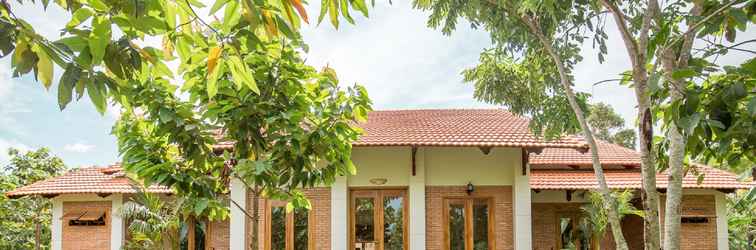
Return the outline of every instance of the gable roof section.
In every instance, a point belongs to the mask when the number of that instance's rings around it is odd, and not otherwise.
[[[106,167],[89,167],[73,169],[61,176],[38,182],[16,189],[5,194],[9,197],[19,197],[27,195],[36,195],[51,196],[63,194],[119,194],[139,193],[138,187],[128,179],[119,164]],[[169,188],[156,185],[147,188],[147,192],[156,193],[169,193],[173,192]]]
[[[586,144],[577,137],[568,137],[560,140],[548,141],[533,135],[528,126],[529,120],[511,113],[502,109],[426,109],[424,110],[399,110],[373,111],[369,113],[367,122],[359,124],[365,133],[352,145],[357,146],[462,146],[485,147],[547,147],[570,148],[587,148]]]
[[[529,162],[531,166],[567,165],[584,166],[592,166],[592,160],[590,150],[583,153],[577,151],[573,149],[559,148],[544,148],[541,154],[531,154],[529,158]],[[596,140],[598,147],[598,151],[600,162],[605,165],[640,166],[640,155],[637,151],[615,144],[601,140]]]
[[[583,190],[598,189],[598,184],[593,171],[585,169],[583,170],[531,170],[530,185],[531,189],[554,190]],[[690,189],[747,189],[755,186],[755,182],[739,182],[734,174],[708,166],[700,165],[695,165],[696,168],[704,177],[700,185],[697,181],[697,176],[689,172],[683,179],[683,188]],[[637,169],[626,169],[622,170],[605,170],[604,172],[608,186],[612,189],[640,189],[642,185],[641,180],[641,172]],[[665,173],[657,173],[657,188],[666,189],[668,182],[668,175]]]

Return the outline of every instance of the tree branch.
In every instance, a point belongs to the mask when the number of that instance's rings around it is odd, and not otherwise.
[[[664,50],[668,49],[675,44],[679,42],[686,37],[691,35],[693,33],[701,26],[707,22],[714,17],[718,15],[722,12],[726,10],[730,7],[737,3],[737,1],[731,1],[713,12],[702,19],[698,22],[691,26],[690,27],[687,31],[680,36],[675,38],[672,42],[666,45],[663,49]]]

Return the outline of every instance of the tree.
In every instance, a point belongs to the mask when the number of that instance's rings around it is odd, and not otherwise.
[[[12,55],[14,77],[32,72],[45,87],[51,87],[54,64],[65,70],[58,84],[59,104],[62,110],[75,96],[78,100],[86,92],[99,112],[103,113],[110,102],[123,107],[123,115],[114,127],[125,169],[149,186],[156,183],[171,187],[179,196],[193,201],[192,217],[218,219],[227,217],[229,207],[239,202],[227,200],[229,177],[240,178],[257,197],[288,200],[292,207],[310,207],[300,188],[332,183],[336,176],[355,173],[350,157],[352,143],[361,132],[351,124],[364,119],[371,106],[366,91],[359,85],[349,88],[340,88],[334,69],[326,68],[319,72],[304,63],[300,54],[308,50],[298,31],[303,22],[310,22],[301,0],[217,0],[210,8],[195,0],[83,1],[52,1],[72,14],[60,40],[52,41],[38,34],[22,19],[15,16],[9,3],[3,0],[0,10],[0,56]],[[337,28],[341,18],[353,23],[350,11],[358,11],[367,17],[368,8],[364,0],[322,0],[318,23],[328,16],[332,25]],[[209,22],[196,14],[201,13],[223,13],[223,18]],[[146,38],[162,41],[160,48],[142,45]],[[252,246],[257,249],[257,223],[253,223]],[[247,215],[255,222],[260,220],[254,201],[252,214]],[[178,67],[171,69],[169,63],[177,63]],[[224,147],[214,147],[222,142]]]
[[[723,37],[733,43],[738,31],[745,31],[747,24],[754,21],[753,2],[743,1],[679,1],[662,6],[655,0],[642,3],[601,0],[602,4],[611,14],[624,42],[632,67],[631,73],[626,74],[626,81],[632,80],[639,106],[640,133],[646,216],[646,249],[659,249],[658,211],[653,212],[657,206],[655,190],[655,158],[659,157],[661,169],[668,169],[669,177],[666,207],[664,249],[679,249],[680,211],[684,165],[691,158],[700,160],[700,156],[738,161],[743,153],[729,152],[730,141],[737,141],[733,145],[738,148],[752,140],[753,130],[747,135],[748,130],[736,129],[741,125],[735,125],[733,131],[738,131],[738,140],[728,136],[716,136],[729,134],[727,127],[723,126],[716,114],[710,119],[702,119],[701,115],[694,112],[704,96],[694,91],[702,88],[693,78],[705,79],[720,69],[708,59],[713,55],[720,55],[745,43],[727,46],[709,40],[721,41]],[[735,94],[736,100],[719,99],[721,104],[710,108],[729,114],[735,110],[743,110],[747,107],[735,104],[744,99],[744,94]],[[652,124],[657,119],[662,119],[666,137],[654,150]],[[698,57],[692,53],[696,40],[707,41],[713,45],[697,50],[701,53]],[[704,149],[705,145],[724,145],[727,149],[714,152]]]
[[[617,114],[611,106],[603,103],[598,103],[590,106],[590,112],[587,118],[589,125],[595,132],[597,137],[600,139],[624,146],[628,148],[635,148],[635,143],[636,137],[635,132],[631,129],[624,128],[625,120]]]
[[[497,2],[482,0],[478,1],[415,1],[415,7],[432,11],[428,23],[432,27],[442,27],[442,31],[447,34],[454,30],[458,18],[465,18],[471,22],[474,27],[483,26],[490,34],[497,48],[484,52],[481,56],[481,64],[473,68],[464,71],[465,81],[474,83],[476,87],[475,97],[486,102],[507,105],[513,112],[532,116],[531,125],[537,134],[543,133],[549,138],[580,130],[586,142],[590,146],[594,172],[598,181],[599,189],[605,199],[609,223],[618,249],[627,249],[627,244],[622,233],[617,206],[606,183],[597,152],[597,145],[592,131],[586,119],[586,94],[576,93],[573,89],[572,77],[570,73],[572,66],[580,60],[579,45],[583,40],[582,29],[593,28],[591,10],[599,7],[595,4],[586,7],[581,1],[550,1],[546,2],[526,1],[501,1]],[[597,33],[593,39],[603,46],[605,34]],[[578,31],[573,31],[573,26],[577,27]]]
[[[734,249],[747,249],[749,250],[756,249],[756,220],[756,188],[752,188],[745,192],[739,192],[733,197],[728,197],[728,221],[729,243],[730,247]]]
[[[28,196],[15,199],[10,199],[3,195],[0,199],[0,248],[7,249],[23,248],[28,249],[50,249],[50,225],[52,217],[51,213],[52,205],[49,199],[37,196]],[[60,175],[67,169],[61,159],[51,154],[47,148],[42,148],[32,151],[24,152],[11,148],[7,152],[10,157],[9,165],[4,166],[0,174],[0,193],[4,193],[26,185]]]

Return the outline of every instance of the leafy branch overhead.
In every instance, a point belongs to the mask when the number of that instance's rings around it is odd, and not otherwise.
[[[72,15],[61,31],[61,39],[52,40],[37,33],[32,25],[14,14],[14,5],[34,3],[2,1],[0,5],[0,57],[11,56],[14,77],[31,74],[47,88],[57,87],[60,109],[86,95],[101,114],[111,105],[122,106],[122,114],[114,129],[125,169],[149,185],[155,183],[170,186],[180,196],[193,200],[194,208],[186,211],[196,217],[225,218],[228,214],[229,202],[227,198],[229,178],[235,176],[266,195],[292,201],[296,206],[306,206],[307,201],[298,188],[331,183],[337,176],[355,172],[350,158],[352,141],[362,132],[353,124],[364,119],[371,105],[365,89],[357,84],[351,87],[339,86],[335,70],[327,67],[319,71],[305,64],[301,54],[308,50],[298,30],[313,21],[302,0],[217,0],[210,7],[197,0],[143,0],[131,1],[87,0],[43,1],[44,8],[61,8]],[[364,0],[323,0],[317,23],[327,18],[333,27],[337,27],[342,19],[354,24],[353,12],[368,16],[368,3]],[[54,87],[54,70],[64,71]],[[232,146],[223,148],[213,147],[220,141]],[[209,13],[209,18],[197,13]]]

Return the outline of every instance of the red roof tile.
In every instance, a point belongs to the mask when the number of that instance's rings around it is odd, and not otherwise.
[[[358,125],[366,132],[354,143],[354,146],[485,146],[508,147],[549,147],[572,148],[585,148],[586,146],[579,138],[569,137],[560,140],[548,141],[533,135],[528,126],[529,120],[501,109],[428,109],[426,110],[405,110],[373,111],[369,113],[367,122]]]
[[[97,193],[137,193],[139,190],[125,175],[120,166],[115,165],[107,167],[90,167],[74,169],[61,176],[38,182],[17,189],[5,194],[9,197],[18,197],[28,195],[49,195],[72,194]],[[154,185],[146,189],[150,192],[155,193],[171,193],[171,190],[163,186]]]
[[[563,148],[545,148],[541,154],[531,154],[529,158],[529,162],[531,166],[564,165],[591,166],[592,162],[590,150],[582,153],[573,149]],[[640,166],[640,155],[637,151],[615,144],[597,139],[599,159],[602,165]]]
[[[593,171],[587,169],[573,170],[531,169],[530,186],[533,189],[572,190],[578,190],[597,189],[598,185]],[[683,178],[683,188],[697,189],[743,189],[750,188],[756,185],[754,182],[739,182],[734,174],[708,166],[700,165],[695,165],[696,169],[704,176],[702,183],[698,184],[696,175],[689,173]],[[641,174],[639,169],[626,169],[624,170],[605,170],[604,172],[608,186],[613,189],[641,189]],[[657,174],[657,188],[666,188],[668,183],[668,176],[664,172]]]

